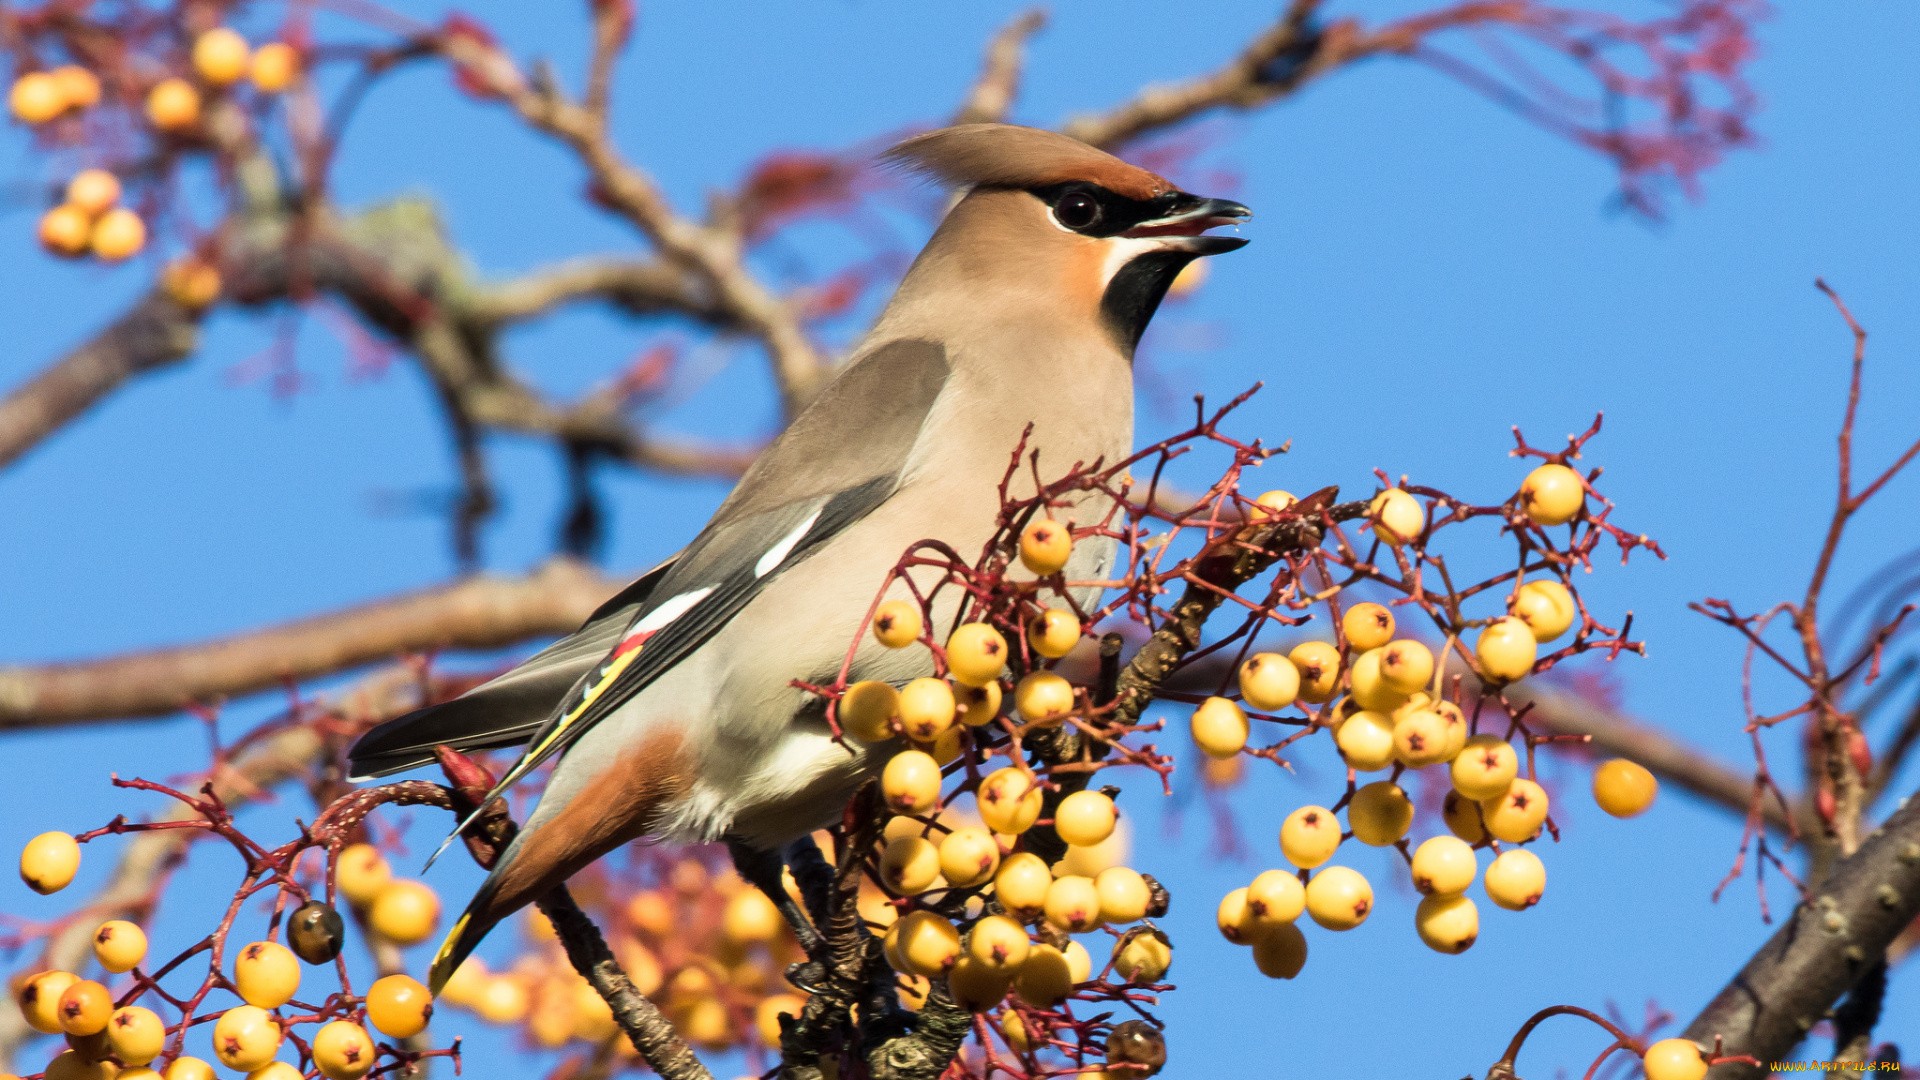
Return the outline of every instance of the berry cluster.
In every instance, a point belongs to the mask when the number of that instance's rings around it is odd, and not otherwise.
[[[207,129],[212,117],[240,115],[219,107],[237,99],[241,84],[249,83],[260,104],[286,90],[301,75],[301,52],[285,41],[272,41],[255,48],[230,26],[211,26],[193,37],[188,47],[177,53],[151,40],[147,51],[101,57],[83,47],[85,35],[63,33],[73,28],[27,20],[29,52],[9,90],[11,115],[53,143],[108,142],[93,136],[109,120],[93,115],[114,108],[151,135],[157,156],[168,157],[217,137]],[[122,177],[154,179],[153,163],[123,158],[103,167],[84,167],[65,184],[63,200],[44,213],[37,231],[45,249],[71,259],[89,254],[109,264],[131,258],[148,244],[148,225],[140,212],[122,205]],[[182,305],[197,310],[219,297],[218,270],[191,258],[170,269],[164,288]],[[41,69],[34,66],[38,51],[68,51],[78,62]]]

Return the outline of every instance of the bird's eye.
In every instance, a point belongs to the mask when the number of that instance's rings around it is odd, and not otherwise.
[[[1063,196],[1054,206],[1054,216],[1061,225],[1071,230],[1082,230],[1092,225],[1099,220],[1101,213],[1098,203],[1088,195],[1080,192],[1070,192]]]

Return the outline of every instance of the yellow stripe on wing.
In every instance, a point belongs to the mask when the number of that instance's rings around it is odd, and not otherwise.
[[[602,674],[584,693],[580,702],[560,719],[554,730],[525,756],[527,761],[537,760],[616,680],[619,674],[625,670],[641,652],[641,647],[636,647],[615,657]]]

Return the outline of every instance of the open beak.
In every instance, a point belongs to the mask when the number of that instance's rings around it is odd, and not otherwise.
[[[1197,256],[1213,255],[1235,250],[1246,245],[1249,241],[1242,237],[1204,235],[1206,230],[1221,226],[1238,224],[1251,219],[1253,213],[1242,204],[1229,200],[1188,197],[1192,199],[1169,215],[1140,223],[1122,235],[1133,238],[1166,237],[1165,248],[1187,252]]]

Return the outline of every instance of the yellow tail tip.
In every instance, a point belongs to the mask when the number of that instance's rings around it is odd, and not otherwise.
[[[430,969],[428,987],[431,993],[437,998],[465,956],[456,958],[455,954],[465,930],[471,918],[471,913],[461,915],[437,953]]]

